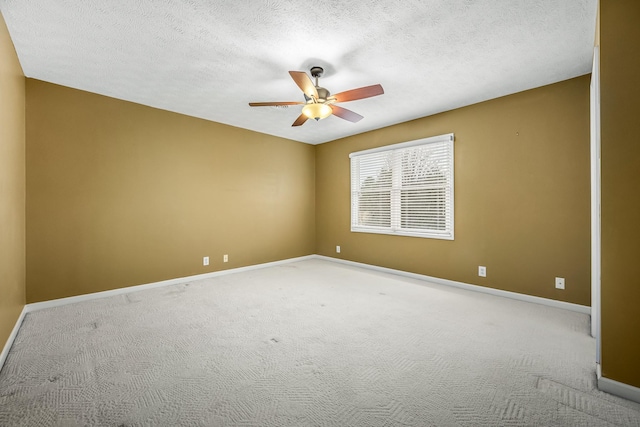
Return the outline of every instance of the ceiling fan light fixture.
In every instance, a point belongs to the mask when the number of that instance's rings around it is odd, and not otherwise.
[[[332,114],[332,110],[330,106],[326,104],[316,103],[310,103],[303,106],[302,113],[309,118],[313,119],[318,120],[325,118]]]

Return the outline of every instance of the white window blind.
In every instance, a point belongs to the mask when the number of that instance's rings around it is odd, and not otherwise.
[[[439,136],[352,153],[350,154],[351,162],[351,231],[393,234],[454,240],[454,178],[453,133]]]

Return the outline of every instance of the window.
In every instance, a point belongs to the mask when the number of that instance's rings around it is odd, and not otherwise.
[[[350,154],[351,164],[351,231],[356,232],[379,233],[454,240],[454,191],[453,133],[352,153]]]

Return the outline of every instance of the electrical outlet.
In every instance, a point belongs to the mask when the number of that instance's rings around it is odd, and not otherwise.
[[[555,280],[555,288],[558,289],[565,289],[565,280],[564,278],[556,277]]]
[[[223,261],[224,263],[228,262],[228,254],[224,254],[223,257]]]
[[[338,246],[336,246],[336,253],[340,253],[341,252],[341,248],[338,244]]]
[[[486,277],[487,273],[486,266],[479,266],[478,269],[478,275],[481,277]]]
[[[209,258],[210,257],[206,256],[204,257],[203,258],[203,265],[205,266],[209,265]]]

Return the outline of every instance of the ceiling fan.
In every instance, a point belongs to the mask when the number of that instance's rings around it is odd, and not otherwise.
[[[304,102],[257,102],[249,103],[250,107],[271,106],[305,105],[302,109],[302,113],[291,126],[299,126],[305,123],[310,117],[317,121],[327,117],[332,114],[345,120],[352,122],[357,122],[364,117],[350,110],[335,105],[335,103],[353,101],[383,94],[384,90],[380,84],[373,85],[350,90],[333,95],[326,89],[318,85],[318,80],[322,75],[324,71],[322,67],[315,66],[310,69],[311,76],[315,78],[315,85],[305,72],[297,71],[289,71],[290,75],[303,92],[305,100]]]

